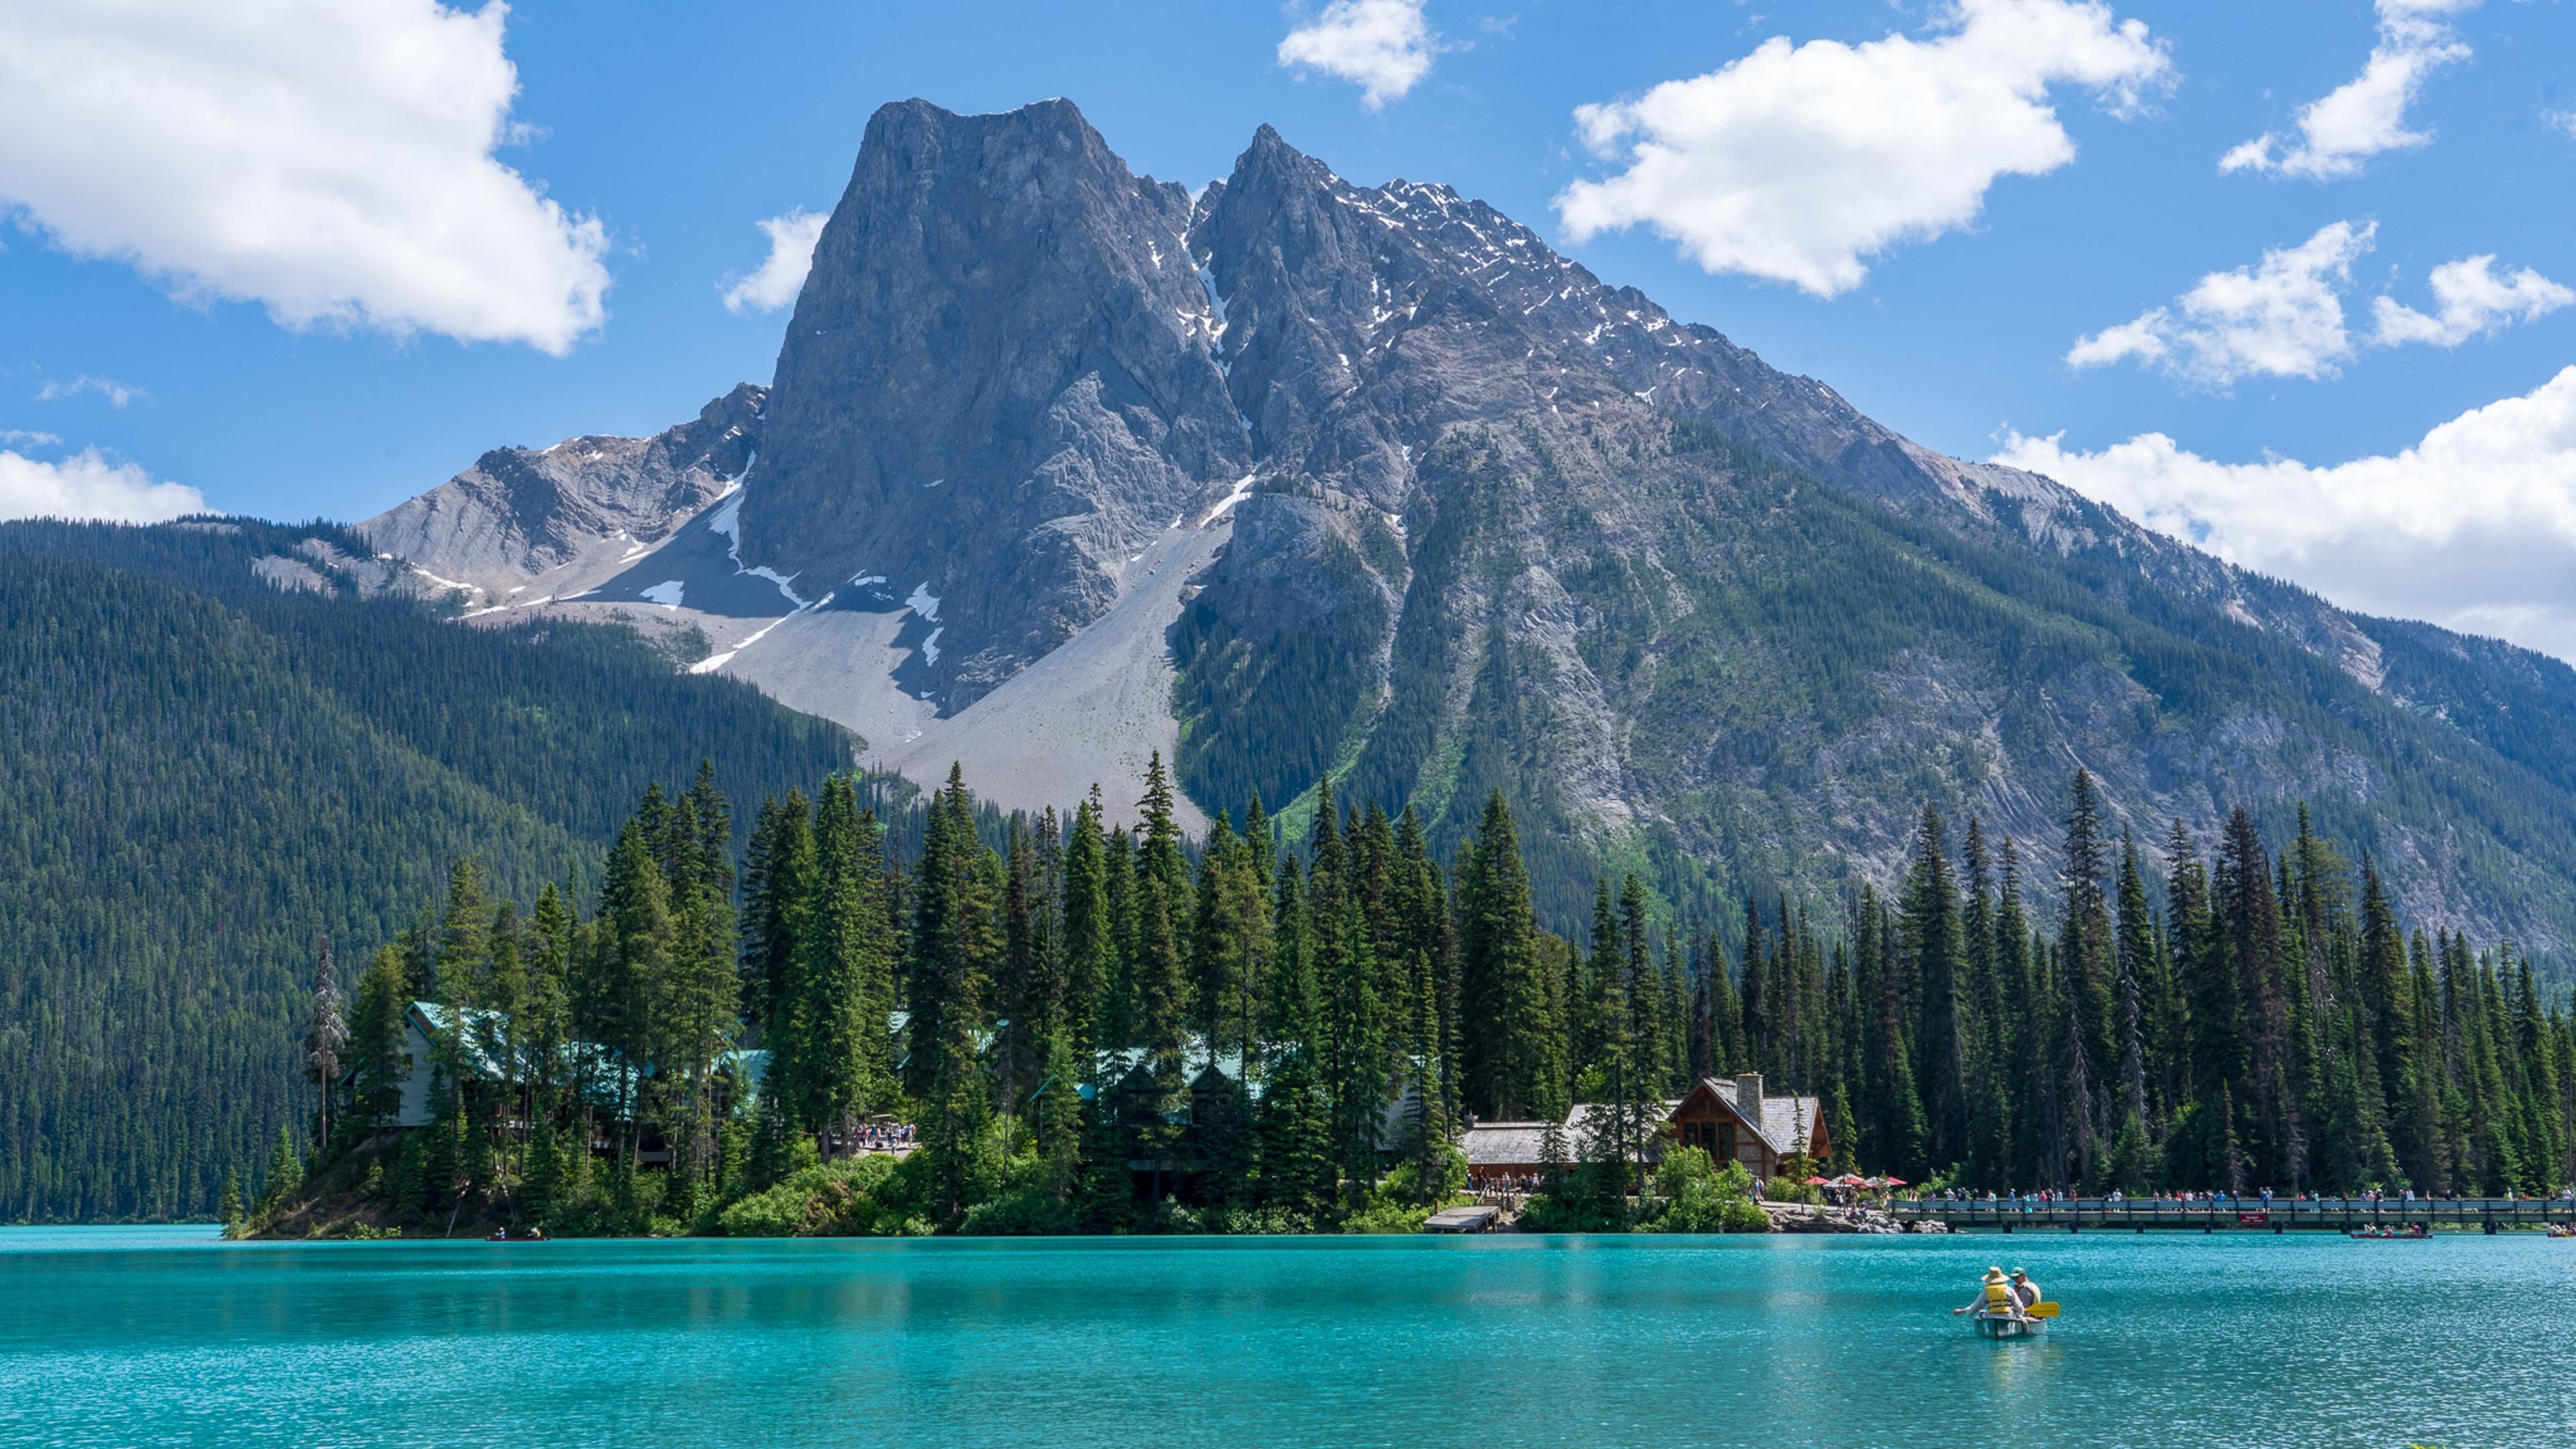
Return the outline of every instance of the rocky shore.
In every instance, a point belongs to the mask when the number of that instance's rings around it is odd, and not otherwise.
[[[1948,1224],[1936,1221],[1902,1222],[1878,1210],[1862,1207],[1849,1208],[1767,1202],[1760,1205],[1771,1221],[1771,1231],[1785,1233],[1864,1234],[1948,1233]]]

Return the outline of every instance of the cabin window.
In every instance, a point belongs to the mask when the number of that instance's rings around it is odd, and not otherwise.
[[[1736,1128],[1734,1123],[1720,1123],[1716,1128],[1718,1147],[1715,1155],[1721,1161],[1735,1159],[1738,1150]]]

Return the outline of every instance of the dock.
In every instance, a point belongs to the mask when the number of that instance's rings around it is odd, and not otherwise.
[[[1480,1204],[1446,1209],[1430,1214],[1423,1230],[1428,1233],[1457,1234],[1491,1232],[1502,1217],[1502,1210],[1496,1206]]]
[[[2166,1198],[2030,1200],[1947,1200],[1926,1198],[1894,1201],[1887,1210],[1898,1221],[1940,1221],[1953,1230],[2131,1231],[2319,1231],[2398,1230],[2418,1222],[2436,1230],[2498,1232],[2576,1225],[2576,1203],[2566,1199],[2478,1198],[2394,1200],[2359,1198],[2193,1201]]]

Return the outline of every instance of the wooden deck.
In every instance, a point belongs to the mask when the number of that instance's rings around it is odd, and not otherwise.
[[[1424,1232],[1440,1234],[1480,1233],[1493,1231],[1502,1216],[1502,1211],[1493,1205],[1478,1205],[1445,1209],[1429,1215]]]
[[[1941,1221],[1954,1230],[2046,1231],[2117,1230],[2256,1231],[2350,1231],[2426,1224],[2435,1230],[2495,1232],[2576,1225],[2576,1203],[2561,1199],[2509,1199],[2371,1200],[2359,1198],[2263,1202],[2252,1198],[2221,1203],[2150,1198],[2129,1200],[2075,1199],[2053,1202],[1898,1200],[1889,1206],[1897,1220]]]

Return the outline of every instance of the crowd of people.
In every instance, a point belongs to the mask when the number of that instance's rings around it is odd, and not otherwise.
[[[912,1124],[885,1120],[865,1122],[847,1134],[831,1133],[834,1147],[839,1151],[862,1154],[903,1151],[915,1144],[915,1129]]]
[[[2273,1189],[2266,1187],[2248,1195],[2215,1190],[2153,1193],[2144,1202],[2267,1212],[2278,1200]],[[1948,1187],[1925,1195],[1925,1200],[1953,1203],[1964,1202],[2019,1207],[2040,1207],[2084,1201],[2076,1194],[2046,1188],[2027,1193],[1987,1191],[1981,1195]],[[2434,1202],[2432,1195],[2420,1195],[2411,1188],[2393,1194],[2371,1188],[2335,1201],[2414,1204]],[[2128,1194],[2116,1188],[2108,1190],[2098,1200],[2109,1205],[2130,1202]],[[2313,1203],[2330,1200],[2320,1193],[2310,1191],[2291,1194],[2288,1201]],[[2550,1200],[2576,1202],[2576,1186],[2560,1189]],[[2499,1200],[2518,1201],[2538,1200],[2531,1195],[2507,1191]]]

